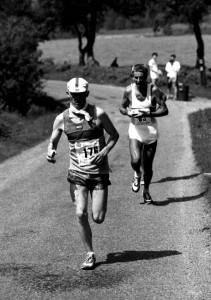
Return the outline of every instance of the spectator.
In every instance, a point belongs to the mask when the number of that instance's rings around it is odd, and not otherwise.
[[[153,85],[157,85],[158,84],[159,76],[160,75],[162,75],[162,71],[161,70],[160,71],[158,67],[157,60],[158,55],[155,51],[153,54],[152,52],[152,57],[149,61],[148,64],[150,71],[150,77]]]
[[[171,98],[170,97],[170,93],[173,89],[173,100],[176,100],[177,98],[178,80],[178,74],[180,70],[181,66],[179,62],[177,61],[176,60],[176,55],[174,54],[173,53],[170,57],[169,63],[168,61],[165,68],[165,69],[167,73],[167,99]]]

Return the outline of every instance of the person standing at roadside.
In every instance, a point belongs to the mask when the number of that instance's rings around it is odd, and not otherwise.
[[[153,52],[152,54],[152,58],[149,60],[148,64],[150,71],[150,76],[152,84],[156,85],[158,84],[159,76],[162,75],[162,71],[160,70],[159,70],[157,62],[157,58],[158,56],[157,52]]]
[[[134,174],[132,184],[132,192],[138,192],[140,188],[141,172],[141,166],[143,166],[144,176],[144,183],[143,196],[144,202],[148,204],[153,203],[149,190],[149,188],[153,174],[153,162],[157,147],[158,131],[156,117],[166,116],[168,113],[168,109],[166,105],[166,95],[156,86],[147,82],[148,72],[148,68],[142,64],[137,64],[133,66],[131,71],[132,83],[126,87],[123,97],[123,100],[120,106],[120,113],[131,118],[131,122],[130,120],[128,135],[129,133],[129,146],[131,158],[131,165],[134,171]],[[141,155],[143,150],[143,156]]]
[[[109,180],[109,175],[108,154],[115,145],[119,137],[118,133],[107,114],[100,108],[87,102],[87,98],[89,94],[88,86],[88,82],[82,78],[73,78],[67,84],[67,93],[70,98],[70,107],[56,117],[54,122],[53,129],[48,147],[46,158],[48,162],[55,163],[55,156],[58,143],[63,132],[66,134],[69,144],[70,163],[67,180],[70,184],[70,193],[72,200],[75,205],[78,229],[87,253],[86,257],[81,267],[83,269],[92,269],[95,267],[96,259],[92,243],[92,233],[88,218],[88,197],[90,193],[92,201],[92,218],[94,222],[100,224],[104,221],[107,209],[108,187],[111,184]],[[108,141],[105,140],[104,131],[108,134]]]
[[[173,100],[175,100],[177,99],[178,81],[178,74],[180,70],[181,66],[179,62],[179,61],[176,60],[176,56],[177,55],[173,54],[170,56],[170,60],[167,63],[165,69],[167,73],[167,99],[168,97],[169,99],[171,90],[173,90]]]

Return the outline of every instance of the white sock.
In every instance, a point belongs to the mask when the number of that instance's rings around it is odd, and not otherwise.
[[[93,251],[91,251],[87,252],[88,255],[91,256],[95,254]]]
[[[134,175],[136,177],[141,177],[141,172],[140,170],[138,174],[135,170]]]

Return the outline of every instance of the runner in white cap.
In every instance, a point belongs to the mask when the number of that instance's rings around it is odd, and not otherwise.
[[[123,97],[123,100],[120,107],[120,112],[124,115],[128,116],[132,119],[129,125],[129,145],[131,157],[131,165],[134,171],[134,175],[132,185],[132,189],[134,192],[138,192],[140,188],[141,172],[141,167],[143,168],[144,176],[144,187],[143,194],[144,202],[151,204],[153,201],[149,192],[149,186],[153,175],[152,164],[153,166],[153,161],[156,151],[158,135],[158,131],[156,117],[164,116],[168,114],[168,110],[165,101],[166,101],[166,97],[157,86],[147,83],[148,72],[148,68],[142,64],[137,64],[132,67],[131,77],[132,75],[132,84],[126,87]]]
[[[95,265],[96,259],[92,243],[92,233],[88,218],[88,198],[89,192],[92,199],[92,217],[94,221],[99,224],[103,222],[105,218],[107,206],[108,186],[110,184],[109,177],[108,154],[117,142],[119,135],[107,114],[100,108],[94,105],[87,103],[86,99],[89,95],[88,86],[88,82],[82,78],[73,78],[67,84],[67,93],[71,100],[70,107],[56,117],[53,127],[53,131],[50,140],[46,157],[48,161],[54,163],[57,146],[63,131],[67,136],[69,143],[70,164],[68,172],[68,180],[70,184],[70,192],[72,200],[75,204],[77,221],[79,232],[87,252],[86,258],[81,267],[83,269],[93,269]],[[106,143],[104,133],[104,129],[109,136]]]

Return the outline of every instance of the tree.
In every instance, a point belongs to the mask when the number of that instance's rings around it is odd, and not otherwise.
[[[39,36],[40,40],[48,40],[52,36],[59,25],[59,17],[57,7],[57,0],[34,0],[32,1],[31,10],[32,12],[31,19],[35,25],[39,33]]]
[[[31,0],[22,0],[24,1],[18,0],[11,0],[9,1],[5,0],[1,0],[0,3],[0,14],[1,18],[6,18],[9,16],[23,17],[24,16],[31,16]]]
[[[1,56],[0,65],[0,104],[2,109],[15,110],[26,116],[32,102],[34,101],[41,89],[41,79],[42,73],[39,67],[39,60],[41,55],[40,51],[37,51],[39,36],[36,28],[29,18],[31,14],[30,5],[28,0],[24,1],[13,0],[11,1],[5,1],[5,5],[1,6],[0,21],[0,58]],[[27,16],[24,16],[25,12]],[[1,5],[4,1],[2,0]]]
[[[93,64],[99,64],[96,60],[94,54],[94,45],[96,36],[96,32],[99,24],[103,19],[103,15],[106,8],[105,1],[89,0],[55,0],[55,5],[57,13],[57,21],[59,25],[63,30],[67,30],[74,29],[74,31],[77,35],[78,39],[79,59],[79,65],[85,65],[86,63],[85,57],[88,61],[92,61]],[[84,45],[84,38],[86,42]]]
[[[205,60],[204,56],[205,56],[204,44],[201,32],[200,23],[202,22],[203,18],[207,13],[208,15],[208,6],[210,3],[209,4],[207,0],[201,1],[203,0],[199,0],[191,1],[187,1],[187,2],[183,12],[187,14],[185,14],[187,18],[187,19],[192,26],[193,27],[193,31],[195,35],[197,43],[197,48],[196,52],[197,54],[196,63],[196,67],[200,69],[201,79],[201,84],[202,86],[206,86],[206,75],[205,64]]]

